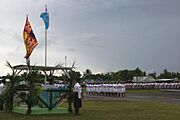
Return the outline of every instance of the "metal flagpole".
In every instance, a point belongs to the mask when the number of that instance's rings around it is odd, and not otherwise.
[[[45,5],[45,12],[41,13],[40,17],[43,19],[45,26],[45,64],[44,62],[46,68],[47,64],[47,30],[49,26],[49,15],[47,11],[47,5]],[[46,77],[48,76],[45,76],[45,83],[46,81]]]
[[[26,62],[28,68],[29,73],[30,71],[30,58],[28,58],[27,57]]]
[[[47,29],[45,29],[45,68],[47,65]]]
[[[45,68],[47,65],[47,30],[45,26]],[[46,75],[48,74],[45,74],[45,83],[46,85],[47,76]],[[47,12],[47,5],[45,5],[45,12]]]
[[[45,68],[47,65],[47,29],[45,29]],[[46,85],[46,83],[47,77],[45,73],[45,78],[44,81]]]

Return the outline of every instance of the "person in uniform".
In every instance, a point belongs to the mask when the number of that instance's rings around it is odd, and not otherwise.
[[[79,108],[83,107],[82,106],[82,100],[81,102],[82,94],[82,88],[79,82],[79,81],[78,79],[74,86],[74,104],[75,114],[78,115],[79,115]]]

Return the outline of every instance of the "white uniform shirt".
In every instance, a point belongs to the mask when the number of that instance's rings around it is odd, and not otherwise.
[[[77,82],[74,86],[74,92],[78,92],[78,98],[81,99],[82,88],[80,84],[78,83]]]

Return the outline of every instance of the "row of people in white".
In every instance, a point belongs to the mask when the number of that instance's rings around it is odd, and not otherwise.
[[[96,95],[111,96],[125,96],[126,89],[124,84],[86,84],[86,91],[87,95]]]
[[[125,83],[126,89],[180,89],[180,83]]]

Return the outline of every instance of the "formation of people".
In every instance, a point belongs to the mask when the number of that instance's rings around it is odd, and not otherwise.
[[[124,97],[126,92],[126,90],[137,89],[180,89],[180,83],[167,83],[163,82],[165,83],[122,83],[124,84],[118,83],[113,84],[111,83],[86,83],[86,94],[89,95],[107,96],[120,96]]]
[[[180,83],[125,83],[126,89],[180,89]]]
[[[55,84],[51,85],[47,84],[43,84],[41,85],[42,89],[50,89],[53,90],[51,89],[58,90],[63,90],[61,91],[65,90],[63,91],[68,90],[69,84],[63,83],[61,84]]]
[[[124,97],[126,92],[125,84],[115,83],[117,84],[99,84],[91,83],[87,83],[86,86],[86,94],[89,95],[94,95],[103,96],[107,96]]]

